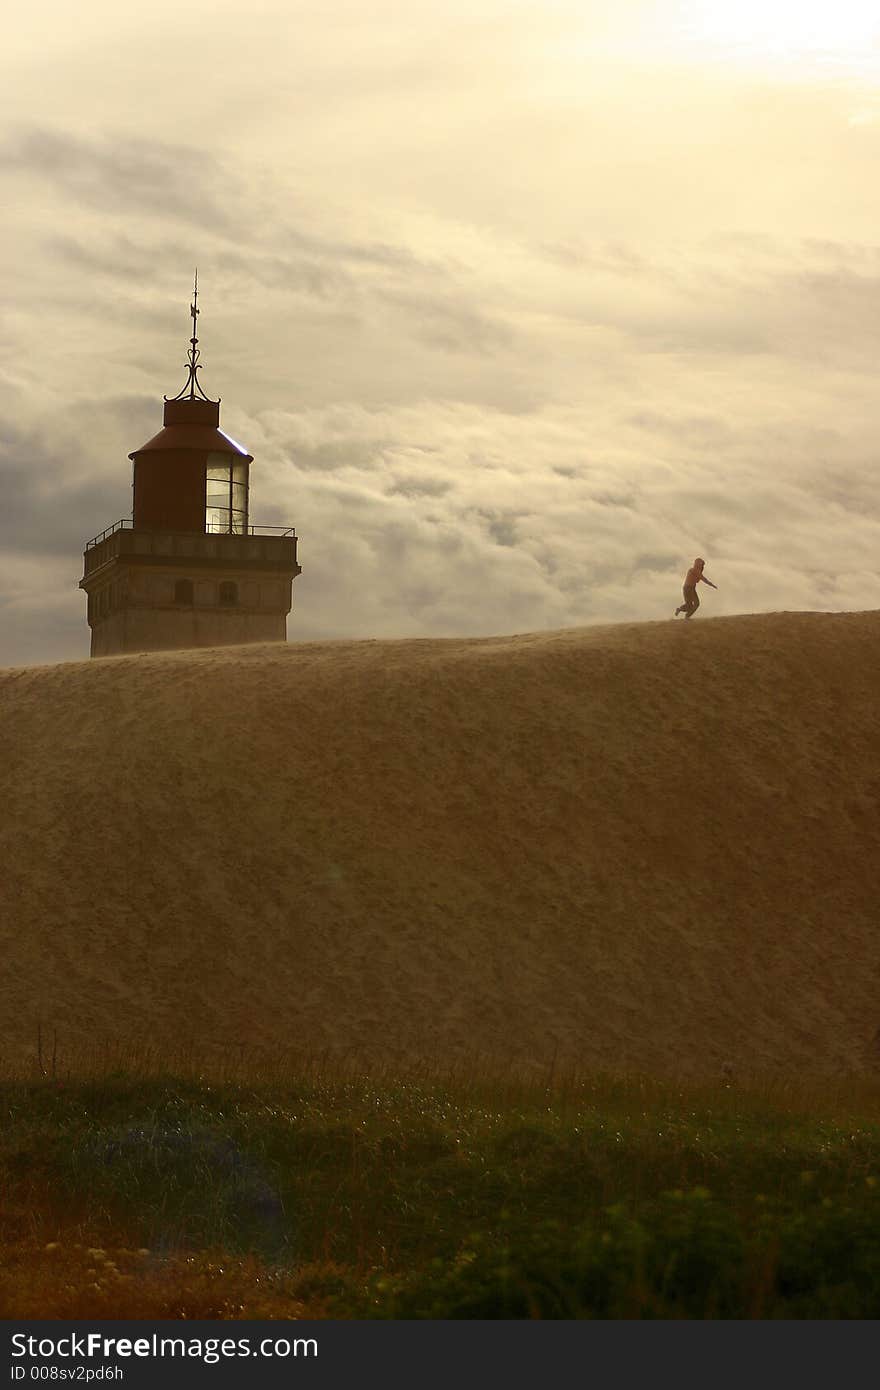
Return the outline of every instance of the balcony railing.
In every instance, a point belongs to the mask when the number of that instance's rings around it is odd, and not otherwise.
[[[263,526],[249,526],[246,533],[213,532],[183,532],[152,528],[134,529],[131,519],[123,519],[93,538],[85,547],[84,575],[89,576],[120,555],[131,562],[166,563],[177,561],[193,561],[197,563],[224,561],[237,566],[299,571],[297,560],[297,538],[294,528]]]
[[[83,549],[87,551],[96,546],[121,529],[130,530],[134,527],[133,518],[123,518],[114,523],[89,541]],[[248,525],[246,535],[274,535],[290,537],[295,537],[296,533],[293,527],[266,526]],[[240,535],[244,533],[212,530],[204,534]],[[203,533],[177,533],[199,535]]]

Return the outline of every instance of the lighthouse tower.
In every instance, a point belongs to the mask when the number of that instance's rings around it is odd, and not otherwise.
[[[201,388],[197,329],[198,287],[196,279],[191,312],[193,327],[188,358],[188,380],[177,397],[165,398],[163,429],[129,456],[133,462],[133,515],[108,528],[85,545],[82,587],[87,595],[92,657],[125,653],[286,640],[286,619],[291,607],[292,581],[300,572],[294,528],[253,526],[249,516],[250,453],[219,429],[219,401],[211,400]]]

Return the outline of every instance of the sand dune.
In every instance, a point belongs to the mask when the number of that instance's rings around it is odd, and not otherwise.
[[[38,1022],[66,1048],[91,1040],[319,1054],[383,1060],[472,1057],[696,1074],[722,1070],[851,1075],[880,1066],[880,614],[784,614],[587,628],[496,639],[335,642],[168,653],[0,672],[0,940],[3,960],[0,1053],[14,1059],[34,1050]]]

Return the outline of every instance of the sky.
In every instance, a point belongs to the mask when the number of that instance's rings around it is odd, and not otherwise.
[[[719,591],[704,590],[703,614],[880,608],[880,12],[873,0],[531,0],[275,0],[73,4],[35,0],[9,17],[0,68],[2,334],[0,338],[0,666],[82,659],[89,653],[84,594],[78,588],[85,541],[130,511],[131,453],[161,428],[162,398],[184,386],[193,268],[199,266],[202,387],[221,402],[221,426],[252,453],[251,521],[296,526],[303,574],[295,581],[289,640],[510,634],[602,622],[671,619],[685,570],[699,554]]]

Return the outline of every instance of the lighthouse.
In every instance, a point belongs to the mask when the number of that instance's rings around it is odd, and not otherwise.
[[[295,529],[252,525],[249,510],[251,454],[220,429],[220,401],[208,398],[199,382],[198,281],[196,276],[191,312],[192,322],[187,381],[177,396],[164,398],[163,429],[129,456],[133,464],[133,516],[116,522],[87,543],[80,587],[86,592],[92,656],[285,640],[294,578],[300,574]]]

